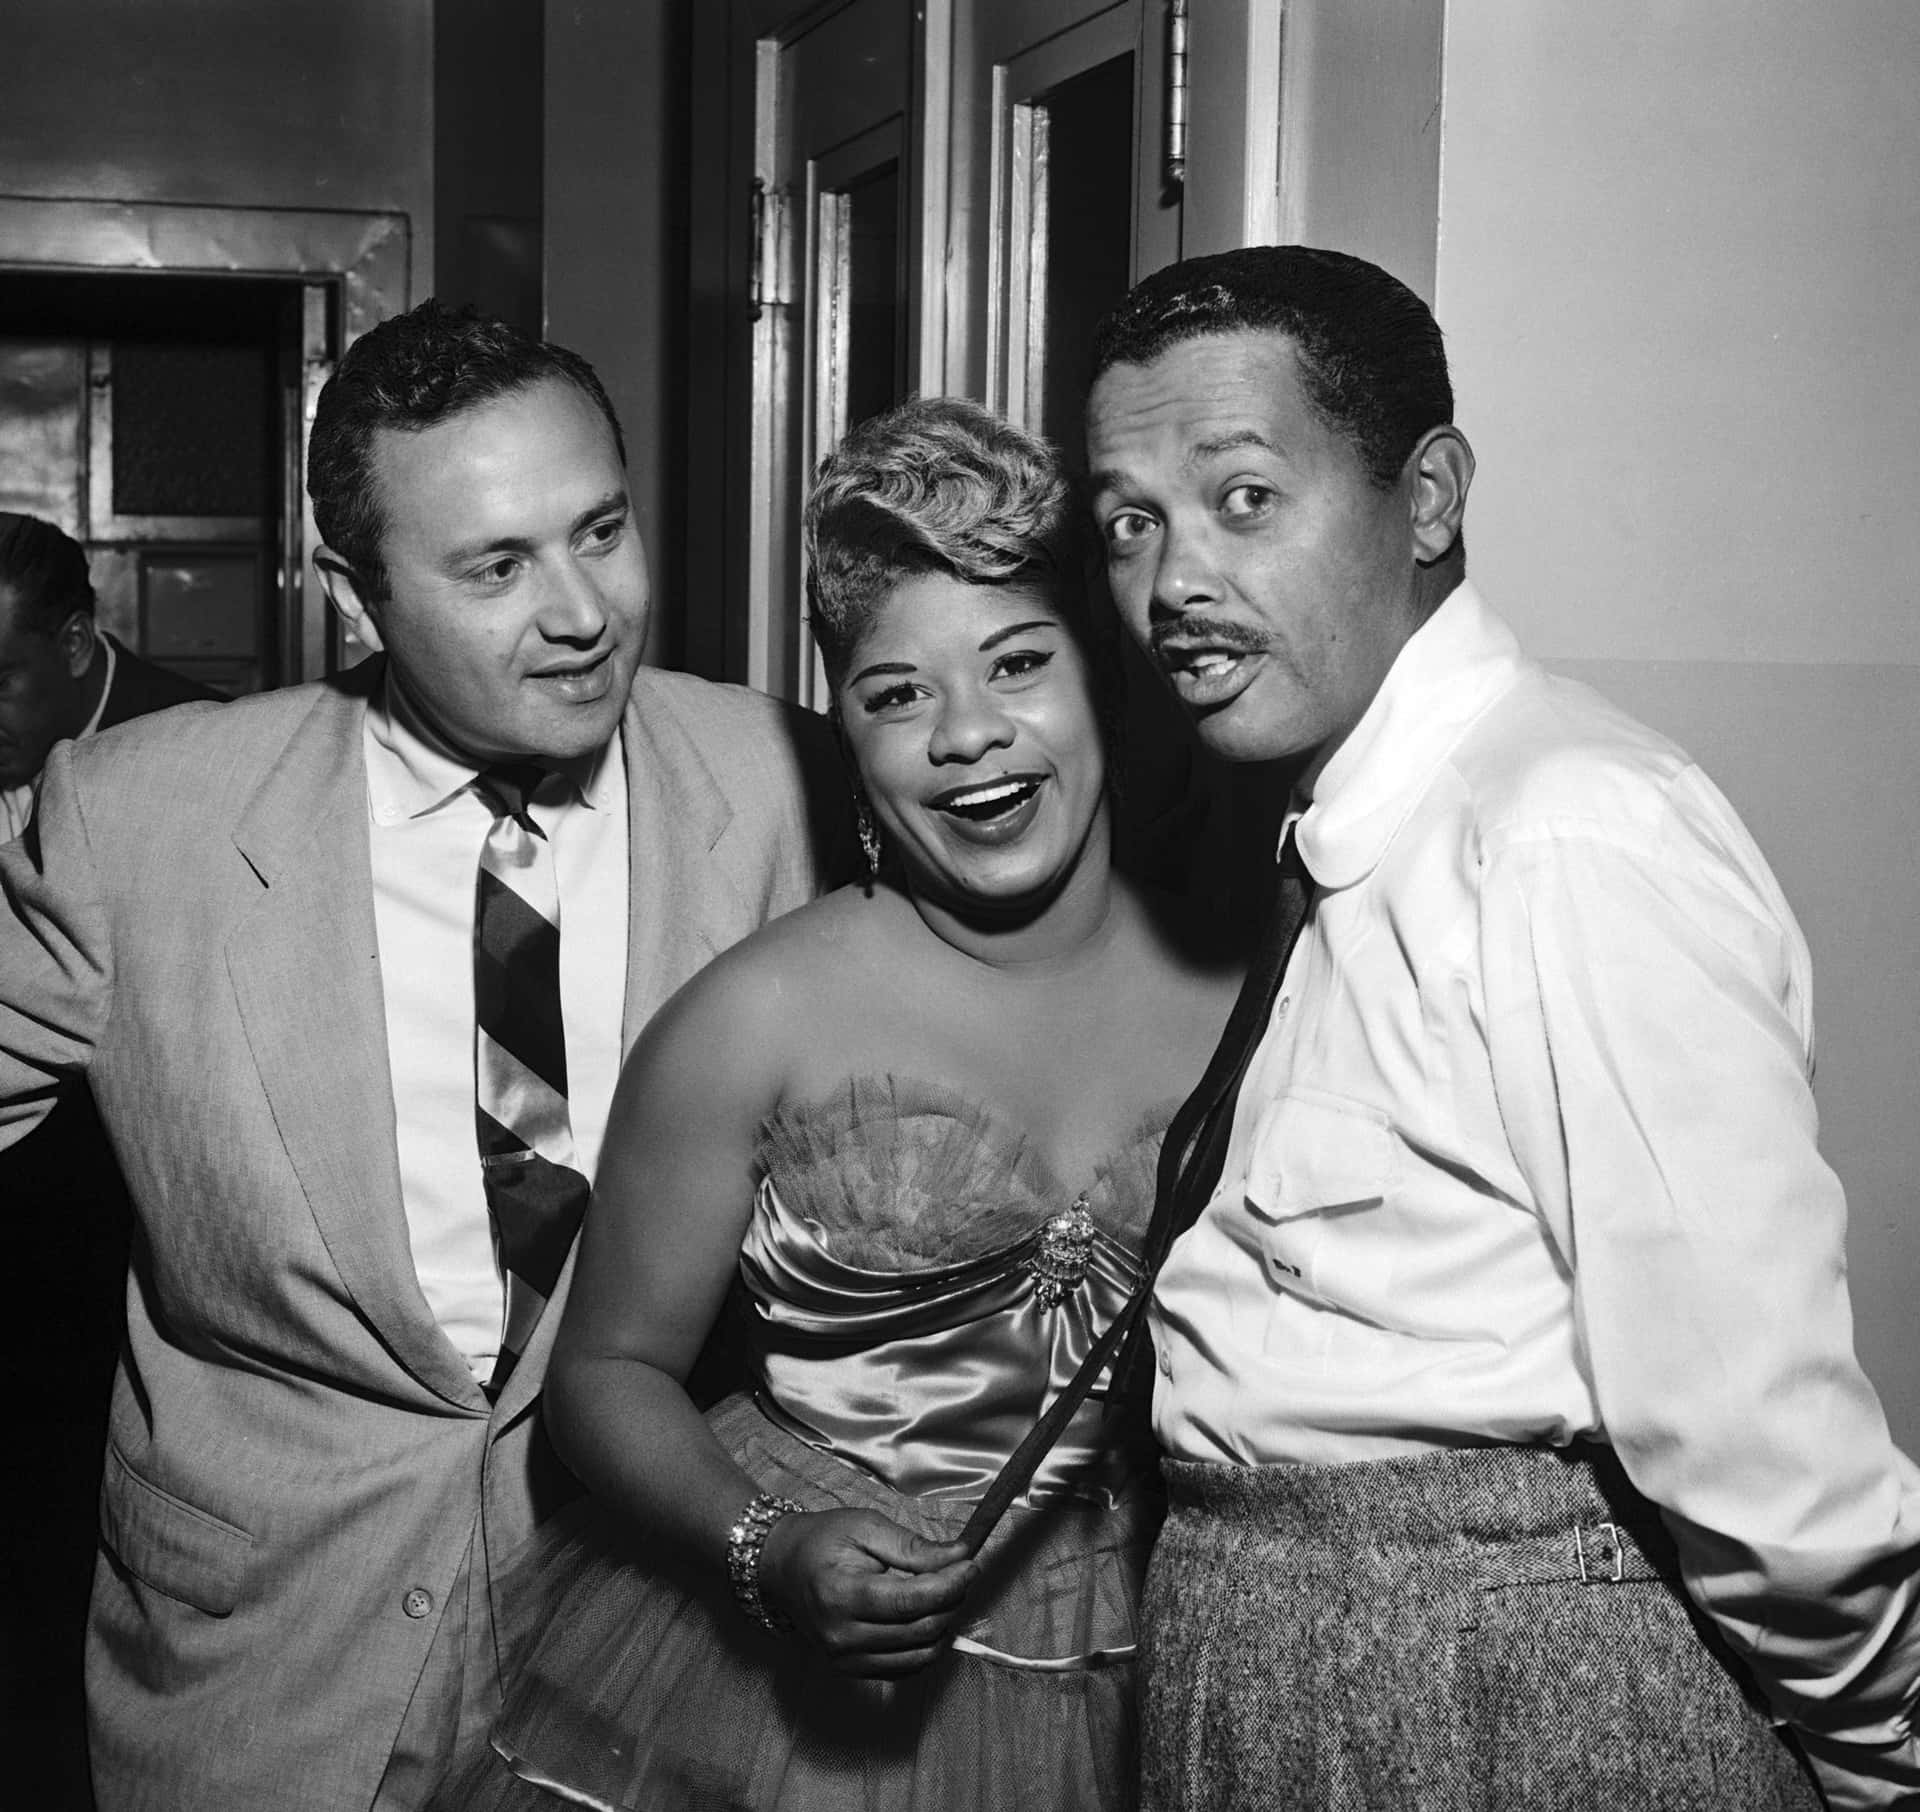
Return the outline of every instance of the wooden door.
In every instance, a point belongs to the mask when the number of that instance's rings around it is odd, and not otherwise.
[[[810,705],[825,706],[825,682],[804,627],[804,581],[800,558],[800,510],[811,473],[852,424],[908,394],[914,345],[912,281],[915,51],[914,14],[895,0],[848,0],[786,18],[763,7],[754,49],[752,436],[747,681]]]
[[[1278,214],[1279,0],[733,0],[695,13],[688,475],[688,660],[695,668],[816,704],[824,697],[805,628],[798,517],[810,473],[850,423],[908,393],[972,395],[1049,436],[1078,463],[1087,353],[1094,323],[1140,277],[1187,253],[1270,236]]]
[[[1094,324],[1138,277],[1180,256],[1183,192],[1178,160],[1185,9],[1151,0],[976,0],[955,17],[952,44],[950,267],[957,273],[943,327],[947,388],[972,393],[1055,441],[1077,461],[1088,344]]]

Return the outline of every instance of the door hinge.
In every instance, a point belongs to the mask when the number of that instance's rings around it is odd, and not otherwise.
[[[1189,95],[1188,69],[1189,0],[1169,0],[1165,125],[1165,180],[1169,187],[1183,186],[1186,170]]]
[[[757,320],[768,306],[783,306],[791,301],[788,273],[790,264],[790,198],[786,189],[770,188],[763,178],[755,177],[752,188],[752,256],[749,299],[752,317]]]

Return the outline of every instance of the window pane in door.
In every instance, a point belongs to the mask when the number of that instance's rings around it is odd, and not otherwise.
[[[202,343],[116,339],[112,355],[112,500],[116,515],[129,516],[264,518],[272,507],[269,477],[276,469],[278,424],[271,343]]]
[[[1044,97],[1046,161],[1045,344],[1039,425],[1077,467],[1082,461],[1082,416],[1093,330],[1100,319],[1129,288],[1132,214],[1134,59],[1125,55],[1095,66],[1051,89]]]
[[[902,337],[899,239],[900,179],[898,162],[889,163],[847,189],[850,246],[849,313],[846,425],[851,426],[890,406],[900,395]]]

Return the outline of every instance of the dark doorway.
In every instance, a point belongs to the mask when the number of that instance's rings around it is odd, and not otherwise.
[[[1044,316],[1047,338],[1039,427],[1077,467],[1082,464],[1082,416],[1094,327],[1130,288],[1132,241],[1132,192],[1120,174],[1133,168],[1134,58],[1130,55],[1111,59],[1062,82],[1044,95],[1047,200]]]
[[[0,273],[0,507],[44,516],[78,539],[88,552],[102,626],[144,656],[232,695],[283,683],[292,610],[284,559],[290,514],[297,525],[302,357],[313,287],[296,279],[34,271]]]
[[[900,217],[902,198],[899,162],[895,159],[847,186],[849,270],[846,285],[851,324],[847,380],[846,420],[849,427],[892,406],[904,393],[905,326],[902,290]]]

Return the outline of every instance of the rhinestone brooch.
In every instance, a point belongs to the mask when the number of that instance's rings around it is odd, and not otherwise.
[[[1026,1267],[1034,1282],[1034,1295],[1043,1308],[1053,1309],[1076,1290],[1087,1272],[1096,1232],[1085,1193],[1080,1194],[1070,1207],[1050,1217],[1040,1230]]]

